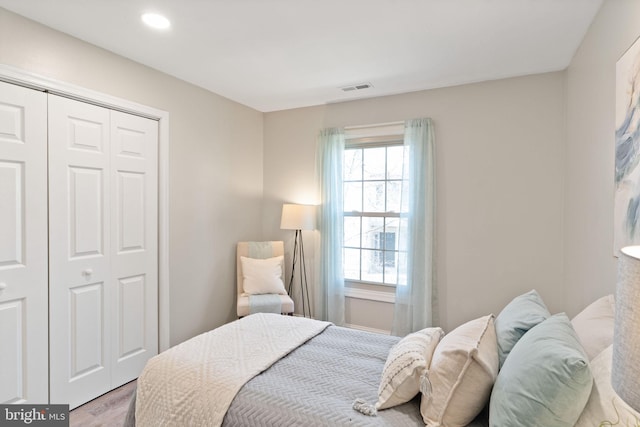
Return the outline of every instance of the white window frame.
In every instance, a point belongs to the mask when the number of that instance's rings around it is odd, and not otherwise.
[[[346,128],[345,150],[361,148],[374,148],[403,145],[404,129],[403,123],[392,123],[369,126]],[[386,283],[349,279],[345,278],[345,285],[349,288],[356,288],[364,286],[368,288],[389,289],[395,289],[396,284],[392,283]],[[400,218],[400,212],[364,212],[366,211],[348,212],[344,211],[344,216],[369,217],[396,218]],[[385,176],[384,181],[394,181]],[[343,235],[343,249],[345,248]],[[362,241],[359,248],[362,250]],[[362,270],[362,262],[359,269]]]

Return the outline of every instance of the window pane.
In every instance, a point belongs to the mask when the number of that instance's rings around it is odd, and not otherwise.
[[[347,212],[357,211],[360,212],[362,211],[362,182],[348,182],[344,184],[344,202],[344,211]]]
[[[384,282],[388,284],[397,284],[397,252],[384,251],[384,263],[385,267]]]
[[[364,202],[363,200],[364,205],[363,208],[365,212],[385,212],[385,181],[379,181],[381,182],[376,181],[376,182],[363,182]]]
[[[362,244],[362,248],[380,249],[384,248],[383,232],[384,230],[384,219],[375,217],[362,217],[362,231],[363,235]]]
[[[396,236],[396,234],[392,232],[385,232],[384,235],[384,246],[385,248],[389,248],[389,250],[393,250],[395,246]]]
[[[348,149],[344,151],[344,162],[343,166],[344,170],[344,180],[362,180],[362,149]]]
[[[360,249],[353,249],[345,248],[343,253],[344,257],[343,261],[344,265],[343,273],[345,279],[360,280]]]
[[[385,232],[386,236],[393,235],[393,237],[387,237],[386,244],[384,249],[389,250],[398,250],[398,234],[399,218],[385,218]]]
[[[393,146],[387,147],[387,179],[402,179],[402,172],[404,147],[401,145]]]
[[[380,147],[378,148],[368,148],[363,150],[364,172],[363,179],[367,180],[376,179],[385,179],[385,157],[386,151],[385,147]]]
[[[362,252],[362,280],[372,282],[383,283],[383,266],[384,260],[382,251],[369,250],[363,249]]]
[[[344,216],[344,246],[349,247],[360,247],[360,217],[356,217]]]
[[[401,181],[387,181],[387,203],[386,212],[400,212],[401,194]]]

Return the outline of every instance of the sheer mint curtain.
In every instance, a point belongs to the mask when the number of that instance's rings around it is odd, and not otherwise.
[[[404,159],[402,193],[402,210],[398,237],[400,253],[398,265],[399,282],[396,288],[396,298],[392,334],[400,336],[431,326],[437,321],[436,301],[434,289],[435,212],[435,153],[433,124],[430,118],[406,120],[404,138]]]
[[[336,128],[321,130],[318,138],[317,149],[317,168],[319,196],[321,203],[318,209],[317,225],[320,234],[319,245],[319,272],[316,291],[315,306],[316,318],[329,321],[341,326],[344,322],[344,284],[342,258],[343,219],[343,197],[342,176],[343,156],[345,141],[344,130]]]

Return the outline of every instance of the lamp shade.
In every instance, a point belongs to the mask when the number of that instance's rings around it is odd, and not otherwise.
[[[290,230],[311,230],[315,229],[315,220],[316,206],[312,205],[287,204],[283,204],[281,222],[281,229]]]
[[[616,393],[628,404],[637,411],[640,411],[640,388],[639,384],[640,374],[640,246],[630,246],[622,249],[618,264],[618,277],[615,296],[615,314],[612,371],[612,386]]]

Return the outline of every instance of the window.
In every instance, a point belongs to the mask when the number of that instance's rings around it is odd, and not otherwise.
[[[344,151],[343,171],[344,229],[343,252],[343,273],[346,281],[388,285],[395,286],[398,282],[398,261],[400,256],[398,235],[401,218],[400,213],[403,209],[401,196],[404,148],[401,140],[369,143],[361,140],[350,141]]]

